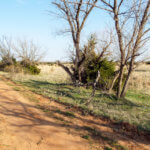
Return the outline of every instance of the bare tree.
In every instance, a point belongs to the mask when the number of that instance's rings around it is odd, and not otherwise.
[[[8,65],[14,64],[13,63],[13,59],[14,57],[12,47],[12,42],[11,38],[9,38],[5,36],[3,36],[2,38],[1,36],[0,43],[0,56],[3,64]]]
[[[120,65],[119,69],[118,84],[117,94],[117,98],[124,97],[127,89],[128,82],[132,73],[137,58],[142,55],[142,52],[144,47],[149,40],[150,38],[149,34],[150,28],[150,26],[148,26],[150,15],[150,0],[135,0],[131,1],[121,0],[111,0],[113,1],[107,0],[100,0],[101,4],[101,9],[103,9],[109,13],[112,17],[114,22],[116,34],[117,36],[117,43],[120,53],[120,61],[119,59]],[[123,77],[126,65],[127,67],[127,77],[125,78],[125,82],[123,85]]]
[[[32,41],[22,40],[18,40],[18,42],[14,48],[15,51],[17,55],[18,59],[20,59],[23,64],[25,65],[29,64],[32,65],[37,63],[43,58],[44,54],[45,53],[41,53],[41,48],[36,44]]]
[[[64,31],[67,32],[71,33],[72,38],[75,50],[75,58],[73,61],[74,66],[73,66],[71,70],[70,69],[59,62],[57,63],[63,68],[64,68],[71,78],[73,82],[76,82],[78,80],[80,83],[81,79],[81,66],[83,63],[85,59],[85,55],[84,54],[81,50],[80,37],[81,39],[81,33],[84,27],[86,21],[88,17],[89,16],[98,0],[85,0],[87,1],[79,0],[56,0],[51,3],[55,6],[56,6],[58,14],[57,15],[62,18],[68,23],[69,27],[70,28]]]

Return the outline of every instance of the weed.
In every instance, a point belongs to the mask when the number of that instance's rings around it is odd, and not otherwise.
[[[73,112],[72,112],[67,111],[63,113],[64,115],[70,117],[75,118],[75,116]]]
[[[69,111],[65,111],[65,112],[58,109],[56,110],[55,111],[55,112],[63,115],[68,117],[75,118],[75,117],[74,113]]]
[[[50,112],[50,110],[45,108],[44,110],[43,108],[43,112]]]
[[[129,150],[127,148],[119,144],[115,141],[110,141],[109,144],[113,147],[114,147],[118,150]]]
[[[89,135],[82,135],[81,137],[88,140],[90,137]]]
[[[113,141],[113,140],[107,137],[102,135],[101,132],[94,128],[88,126],[84,126],[83,129],[84,130],[88,131],[91,135],[92,136],[95,138],[101,137],[99,138],[101,138],[105,141]]]
[[[13,88],[15,91],[19,91],[22,90],[18,87],[14,87]]]
[[[107,143],[113,147],[114,147],[118,150],[127,150],[127,148],[119,144],[118,143],[118,142],[114,140],[109,138],[110,137],[103,136],[100,131],[99,131],[94,128],[88,127],[89,126],[85,126],[82,128],[90,133],[88,134],[92,134],[90,135],[94,137],[92,138],[100,138],[107,142]]]
[[[105,148],[104,146],[104,150],[112,150],[112,148],[106,146]]]

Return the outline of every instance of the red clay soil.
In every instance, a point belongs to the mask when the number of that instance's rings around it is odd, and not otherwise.
[[[106,149],[106,147],[110,147],[114,150],[116,149],[121,150],[124,146],[130,150],[150,150],[150,141],[146,140],[143,136],[139,136],[134,138],[123,133],[124,132],[117,131],[117,124],[115,129],[106,121],[101,120],[89,115],[84,117],[80,112],[76,112],[70,113],[70,112],[75,110],[62,105],[41,96],[28,91],[23,88],[17,92],[14,88],[7,85],[4,81],[0,81],[0,150],[83,150]],[[37,102],[32,102],[31,100],[33,97],[39,100]]]

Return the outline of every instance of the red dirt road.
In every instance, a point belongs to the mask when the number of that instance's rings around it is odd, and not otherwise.
[[[88,149],[88,144],[85,142],[86,141],[78,136],[75,136],[71,135],[66,132],[65,128],[60,128],[54,119],[45,116],[44,113],[34,107],[34,104],[30,102],[26,99],[22,97],[19,93],[15,91],[10,87],[4,83],[5,82],[0,81],[0,150],[61,150],[65,149],[66,150],[83,150]]]

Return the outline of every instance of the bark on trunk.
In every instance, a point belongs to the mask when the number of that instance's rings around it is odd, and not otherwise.
[[[121,95],[121,90],[123,77],[124,67],[121,63],[120,70],[118,81],[118,84],[117,95],[116,95],[118,99],[119,99]]]
[[[76,58],[75,65],[75,69],[78,74],[78,79],[80,83],[81,81],[81,72],[80,65],[79,65],[81,60],[79,59],[81,59],[80,56],[80,31],[78,31],[76,37],[75,45],[76,51]]]
[[[122,93],[121,91],[121,96],[119,97],[124,98],[125,97],[127,90],[128,84],[131,74],[131,72],[130,72],[127,77],[123,86]]]
[[[123,86],[121,94],[121,98],[124,98],[126,94],[129,80],[133,69],[133,65],[134,59],[133,57],[130,63],[128,74],[126,78],[125,82]]]

